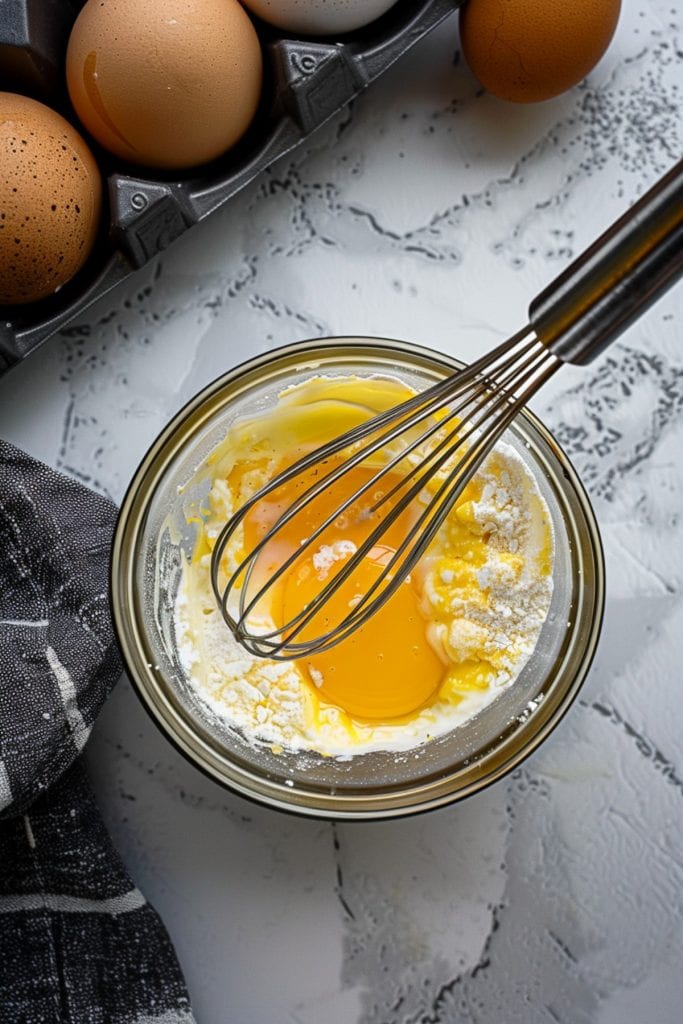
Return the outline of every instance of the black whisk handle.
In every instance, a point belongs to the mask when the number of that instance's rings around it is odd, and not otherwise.
[[[561,274],[532,301],[529,310],[530,323],[537,335],[556,356],[566,362],[582,364],[592,360],[683,275],[683,160],[681,160]]]

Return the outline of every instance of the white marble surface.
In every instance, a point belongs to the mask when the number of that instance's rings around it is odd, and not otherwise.
[[[553,736],[518,772],[470,801],[414,820],[372,825],[332,825],[283,816],[232,797],[191,768],[156,731],[124,680],[106,708],[89,748],[89,761],[104,813],[134,878],[163,915],[178,949],[200,1024],[345,1024],[472,1023],[669,1024],[680,1021],[683,941],[683,599],[683,350],[681,343],[683,288],[665,298],[591,369],[565,369],[534,405],[568,449],[592,495],[606,547],[609,596],[602,644],[581,698]],[[616,40],[588,83],[556,101],[528,108],[510,107],[480,93],[456,52],[457,21],[450,19],[346,113],[87,314],[0,382],[0,435],[118,500],[141,455],[171,414],[213,377],[256,351],[319,334],[365,334],[404,338],[469,358],[522,325],[530,297],[681,154],[681,14],[672,0],[626,0]]]

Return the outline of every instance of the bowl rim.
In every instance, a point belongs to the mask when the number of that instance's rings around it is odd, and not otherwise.
[[[568,456],[542,421],[525,406],[519,414],[545,442],[573,493],[583,517],[594,571],[593,609],[576,671],[550,714],[508,754],[464,786],[455,789],[429,780],[411,785],[407,802],[405,792],[382,794],[380,807],[375,796],[308,793],[261,776],[259,785],[233,761],[230,778],[200,752],[206,744],[183,725],[178,715],[163,714],[164,701],[151,664],[144,659],[133,608],[135,586],[133,553],[157,484],[187,441],[188,427],[193,433],[216,409],[200,415],[223,391],[239,379],[254,384],[262,371],[278,364],[291,368],[289,361],[304,357],[298,370],[315,369],[315,357],[337,349],[371,359],[373,350],[415,360],[416,370],[425,364],[450,371],[465,364],[442,352],[408,342],[380,337],[343,335],[308,339],[272,349],[243,361],[207,384],[176,412],[147,449],[129,482],[117,517],[111,552],[109,585],[113,624],[128,678],[148,714],[166,738],[196,768],[223,787],[255,803],[301,816],[332,820],[378,820],[410,816],[454,803],[488,787],[518,767],[552,733],[576,699],[593,661],[602,626],[605,601],[605,569],[604,552],[596,517],[585,489]]]

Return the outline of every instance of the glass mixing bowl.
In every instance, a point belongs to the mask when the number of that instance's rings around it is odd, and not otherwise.
[[[216,781],[245,796],[283,810],[336,819],[377,819],[424,811],[470,795],[514,768],[547,736],[574,700],[590,665],[599,636],[604,600],[603,554],[595,518],[577,475],[558,444],[535,416],[524,410],[504,438],[524,458],[549,506],[555,534],[554,592],[550,611],[534,653],[515,682],[472,719],[445,735],[411,751],[359,753],[345,760],[304,752],[273,753],[266,745],[255,745],[215,717],[194,693],[178,658],[173,611],[183,564],[193,551],[196,527],[187,521],[187,509],[205,497],[208,486],[197,471],[236,417],[255,414],[272,406],[283,388],[313,375],[389,375],[422,390],[460,365],[449,357],[405,343],[378,339],[338,338],[301,343],[263,355],[229,372],[202,391],[166,427],[138,467],[122,506],[113,546],[112,599],[115,626],[131,680],[152,717],[181,752]]]

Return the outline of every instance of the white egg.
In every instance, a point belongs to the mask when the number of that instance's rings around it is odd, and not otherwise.
[[[395,4],[397,0],[243,0],[244,4],[255,14],[271,24],[288,32],[306,35],[317,35],[334,36],[353,31],[366,25],[380,17]]]

